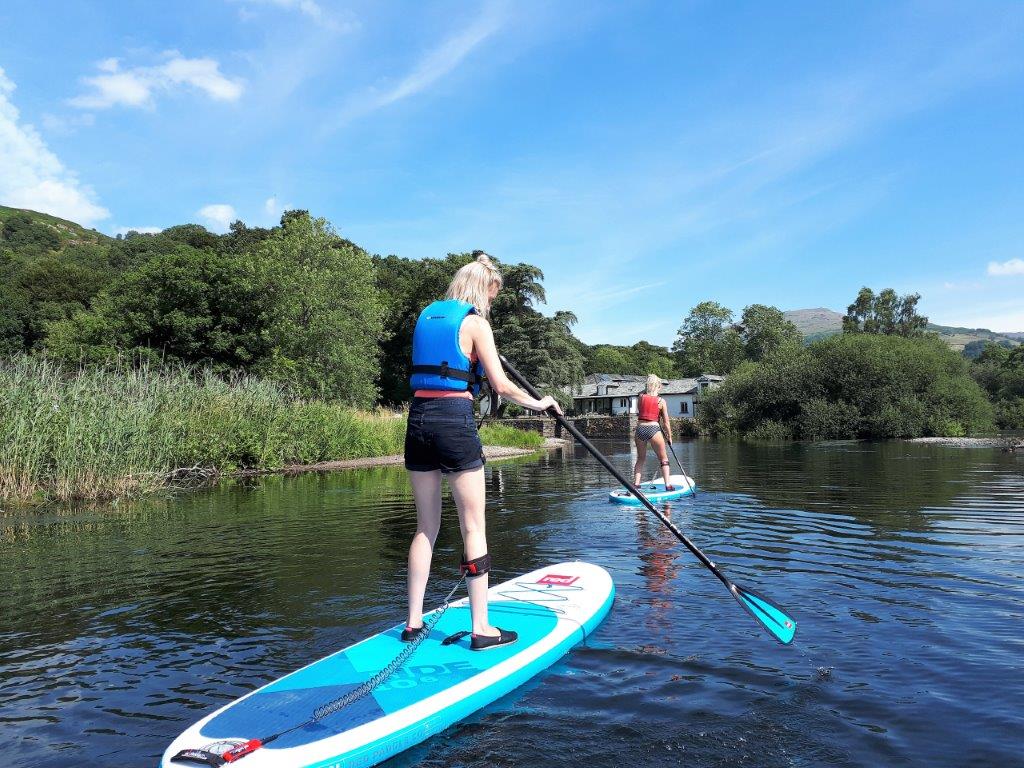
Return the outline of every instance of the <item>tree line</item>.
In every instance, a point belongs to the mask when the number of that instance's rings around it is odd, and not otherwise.
[[[357,407],[407,403],[412,331],[421,308],[442,295],[455,271],[471,259],[469,252],[418,260],[370,254],[306,211],[288,211],[274,228],[249,227],[238,220],[221,236],[193,224],[87,242],[59,238],[51,227],[26,213],[6,217],[0,229],[0,354],[44,355],[73,364],[100,364],[116,359],[211,370],[222,375],[247,374],[275,381],[300,397],[333,400]],[[502,263],[505,286],[492,307],[492,322],[499,347],[531,379],[568,401],[572,389],[589,373],[654,373],[666,379],[712,373],[730,377],[701,408],[701,428],[709,433],[806,438],[909,436],[913,434],[966,434],[999,427],[1024,429],[1024,352],[987,345],[968,361],[927,332],[927,319],[916,312],[919,295],[862,289],[848,308],[841,334],[805,345],[800,331],[776,307],[752,303],[737,316],[714,300],[697,303],[683,319],[671,348],[640,341],[632,345],[584,344],[572,334],[576,317],[569,311],[541,312],[546,300],[541,269],[528,263]]]

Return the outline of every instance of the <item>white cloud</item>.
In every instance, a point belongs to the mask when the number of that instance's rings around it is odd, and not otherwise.
[[[999,276],[1024,275],[1024,259],[1015,258],[1002,262],[989,262],[987,269],[988,276]]]
[[[499,30],[506,21],[495,4],[489,4],[480,17],[467,27],[445,40],[422,57],[396,85],[381,92],[371,92],[342,110],[338,123],[342,124],[423,91],[457,68],[470,53]]]
[[[237,214],[233,206],[226,204],[209,204],[200,209],[197,213],[198,216],[206,220],[214,231],[226,232],[230,224],[238,218]]]
[[[142,234],[157,234],[163,231],[163,228],[159,227],[118,227],[114,232],[115,235],[126,235],[130,232],[134,232]]]
[[[248,20],[256,16],[248,9],[258,6],[271,6],[290,11],[298,11],[319,25],[332,31],[346,33],[355,31],[360,27],[359,23],[353,20],[342,21],[327,13],[321,5],[313,0],[229,0],[238,3],[242,6],[241,15],[243,19]]]
[[[69,100],[70,105],[83,109],[104,109],[116,106],[143,108],[153,108],[155,92],[168,92],[177,87],[188,86],[200,90],[212,99],[220,101],[237,101],[244,89],[243,81],[236,79],[230,79],[220,72],[219,64],[216,60],[208,58],[186,58],[172,51],[167,61],[157,66],[122,69],[118,58],[109,58],[98,63],[97,68],[102,74],[83,78],[83,82],[92,90]]]
[[[0,204],[31,209],[68,219],[87,226],[110,216],[109,211],[97,203],[94,191],[89,186],[82,184],[72,172],[67,169],[47,146],[34,127],[21,121],[19,110],[10,102],[10,97],[16,87],[0,67]]]

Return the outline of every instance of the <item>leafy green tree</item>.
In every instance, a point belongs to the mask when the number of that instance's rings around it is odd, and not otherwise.
[[[112,285],[93,300],[91,309],[50,324],[46,346],[53,355],[66,359],[99,362],[121,352],[155,361],[177,362],[207,366],[221,371],[246,368],[270,353],[270,341],[266,333],[267,319],[277,295],[256,281],[251,264],[237,257],[200,250],[178,243],[171,250],[154,257],[116,279]]]
[[[378,374],[385,305],[377,289],[373,263],[367,253],[337,236],[326,220],[290,211],[282,220],[282,226],[253,253],[258,289],[275,295],[266,334],[272,342],[271,356],[256,367],[256,371],[287,384],[302,395],[334,398],[364,408],[376,401],[377,391],[374,383]]]
[[[706,398],[701,416],[704,427],[712,432],[779,436],[785,429],[798,438],[888,438],[927,435],[963,435],[992,429],[992,407],[968,373],[966,361],[936,337],[906,338],[876,334],[842,334],[812,343],[806,348],[786,344],[760,361],[743,363],[721,386]]]
[[[899,297],[893,289],[884,289],[876,296],[870,288],[863,287],[843,318],[843,332],[894,335],[911,337],[924,335],[929,319],[918,314],[916,309],[920,294],[910,294]]]
[[[677,359],[677,367],[684,376],[697,376],[703,373],[727,374],[737,367],[744,358],[743,340],[738,331],[732,327],[733,314],[730,310],[714,301],[705,301],[695,306],[684,320],[672,347]]]
[[[740,325],[740,334],[743,340],[747,359],[758,361],[786,345],[801,345],[802,335],[795,324],[785,318],[782,311],[772,306],[753,304],[744,309]]]
[[[28,213],[16,213],[0,223],[0,239],[6,247],[23,256],[37,256],[42,255],[49,251],[59,250],[61,245],[60,237],[54,229],[44,223],[36,221]]]
[[[633,363],[625,348],[613,345],[599,344],[587,349],[585,355],[584,371],[586,375],[598,373],[605,373],[622,374],[637,373],[633,369]]]

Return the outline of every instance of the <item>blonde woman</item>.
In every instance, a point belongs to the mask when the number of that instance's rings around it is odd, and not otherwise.
[[[532,410],[561,409],[551,396],[536,400],[509,381],[500,363],[488,317],[491,304],[502,286],[501,274],[488,255],[477,250],[475,260],[458,270],[443,300],[431,303],[421,312],[414,331],[411,386],[415,395],[409,414],[404,456],[413,491],[417,514],[417,530],[410,548],[408,563],[408,621],[401,640],[410,642],[423,631],[423,602],[435,542],[441,519],[441,478],[446,475],[458,513],[464,546],[461,570],[466,574],[472,618],[471,649],[486,650],[515,642],[518,633],[491,626],[488,619],[487,595],[490,560],[485,533],[485,501],[484,456],[473,413],[473,402],[484,372],[494,393]]]
[[[634,484],[639,486],[646,458],[648,442],[652,444],[661,464],[661,470],[667,491],[675,490],[670,481],[670,464],[667,457],[666,437],[671,444],[672,438],[671,425],[667,405],[658,394],[662,385],[661,378],[651,373],[647,378],[645,393],[638,397],[638,422],[634,435],[638,458],[634,468]]]

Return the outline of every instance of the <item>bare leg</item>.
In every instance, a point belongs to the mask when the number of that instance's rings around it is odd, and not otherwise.
[[[667,488],[671,484],[671,474],[669,462],[667,456],[667,451],[665,439],[663,434],[659,432],[652,440],[652,444],[661,464],[661,471]]]
[[[430,570],[433,546],[439,531],[441,516],[441,472],[436,470],[427,472],[409,471],[417,513],[417,530],[410,547],[408,562],[408,627],[422,627],[423,601]]]
[[[464,545],[464,555],[467,562],[488,553],[485,525],[486,492],[484,471],[481,467],[448,475],[449,483],[458,512]],[[477,635],[498,636],[498,630],[489,624],[487,596],[489,576],[485,574],[467,579],[472,621],[472,632]]]
[[[637,460],[634,467],[634,485],[640,486],[642,478],[642,473],[646,459],[647,446],[647,442],[639,438],[635,438],[635,442],[637,451]]]

